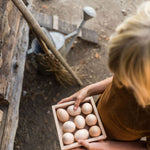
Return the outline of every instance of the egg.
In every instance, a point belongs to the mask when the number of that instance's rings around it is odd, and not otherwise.
[[[90,114],[88,115],[87,115],[85,120],[86,120],[87,125],[92,126],[96,124],[97,123],[97,119],[95,115],[94,114]]]
[[[78,106],[77,110],[72,109],[74,108],[74,105],[72,105],[67,108],[67,112],[72,116],[75,116],[81,114],[81,108],[79,107]]]
[[[64,135],[63,133],[62,139],[64,144],[72,144],[74,141],[74,137],[72,133],[65,133]]]
[[[84,128],[85,126],[85,120],[83,116],[79,115],[77,115],[74,120],[74,122],[77,128],[80,129]]]
[[[90,127],[89,132],[90,136],[93,137],[98,137],[101,133],[101,131],[99,127],[95,125],[95,126]]]
[[[87,129],[81,129],[77,131],[76,132],[74,136],[76,141],[78,141],[80,139],[84,140],[88,139],[89,135],[89,133]]]
[[[72,121],[68,121],[64,123],[63,126],[63,131],[66,132],[74,132],[76,127],[74,123]]]
[[[58,119],[62,122],[65,122],[69,120],[69,115],[67,111],[64,109],[61,108],[57,109],[57,115]]]
[[[87,115],[91,113],[92,111],[92,105],[89,103],[84,103],[82,106],[81,111],[82,109],[83,114]]]

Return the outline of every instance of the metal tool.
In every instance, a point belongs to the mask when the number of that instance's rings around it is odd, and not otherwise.
[[[62,55],[64,57],[68,54],[73,44],[73,43],[77,37],[81,29],[87,20],[88,20],[96,16],[96,14],[95,10],[91,7],[88,6],[83,8],[83,19],[80,24],[78,28],[73,32],[67,35],[63,35],[63,34],[58,32],[52,31],[49,32],[47,29],[43,28],[43,30],[47,35],[52,42],[56,48],[56,50],[58,50]],[[28,54],[29,54],[33,52],[37,54],[39,53],[43,53],[44,55],[44,53],[37,40],[35,39],[32,41],[31,48],[28,52]],[[67,39],[68,39],[71,38],[70,40],[71,41],[66,44],[65,44]]]

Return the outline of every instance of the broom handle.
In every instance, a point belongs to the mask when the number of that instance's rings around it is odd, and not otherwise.
[[[29,24],[30,26],[34,31],[37,36],[38,34],[38,39],[42,39],[43,42],[47,45],[49,49],[51,49],[52,52],[55,56],[62,64],[66,69],[72,76],[77,82],[81,87],[83,84],[81,80],[79,79],[75,73],[68,64],[58,51],[56,49],[52,43],[49,39],[41,29],[40,25],[38,23],[32,15],[30,11],[27,9],[25,5],[22,1],[23,0],[12,0],[13,2],[23,15],[26,20]],[[47,55],[48,54],[51,52],[47,51]]]
[[[32,28],[31,29],[33,33],[36,37],[42,49],[47,56],[51,55],[50,54],[49,50],[45,43],[44,43],[42,39],[40,39],[40,38]],[[50,58],[49,56],[48,58]]]

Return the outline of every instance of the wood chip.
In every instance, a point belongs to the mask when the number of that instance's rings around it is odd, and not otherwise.
[[[43,8],[45,9],[49,8],[45,5],[43,5]]]
[[[81,59],[80,64],[85,64],[87,62],[83,60],[82,61]]]
[[[130,4],[132,4],[132,1],[127,2]]]
[[[96,52],[95,54],[95,58],[99,58],[100,57],[98,53]]]

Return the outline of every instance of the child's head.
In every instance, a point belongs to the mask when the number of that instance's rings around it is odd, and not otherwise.
[[[140,104],[145,107],[145,106],[150,104],[150,2],[145,2],[138,9],[136,14],[127,18],[122,24],[117,27],[115,35],[114,35],[110,38],[109,53],[109,67],[112,72],[116,75],[123,85],[127,87],[132,88],[139,104]]]

